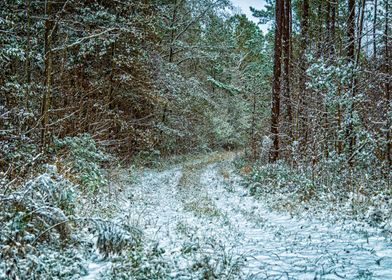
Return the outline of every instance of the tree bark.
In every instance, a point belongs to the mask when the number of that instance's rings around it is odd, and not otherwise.
[[[257,100],[256,91],[253,91],[252,110],[252,115],[251,134],[251,142],[252,156],[252,160],[255,161],[257,157],[257,149],[256,130],[256,104]]]
[[[385,52],[385,66],[386,80],[385,87],[386,105],[387,103],[386,110],[387,114],[392,111],[391,104],[390,87],[391,85],[390,64],[389,52],[390,48],[389,43],[389,15],[390,11],[389,10],[390,8],[387,0],[385,3],[385,30],[384,34]],[[390,118],[388,118],[386,123],[387,123],[386,131],[387,131],[386,139],[387,144],[386,145],[386,159],[388,163],[389,167],[392,166],[392,126]]]
[[[373,57],[374,61],[372,62],[376,63],[377,53],[376,35],[377,17],[378,4],[378,0],[374,0],[374,9],[373,26]]]
[[[108,100],[108,106],[109,110],[113,110],[114,108],[114,98],[113,94],[114,88],[114,81],[115,63],[115,54],[116,44],[114,41],[111,45],[110,50],[110,57],[111,69],[109,77],[109,81]]]
[[[353,68],[355,68],[354,62],[355,58],[355,0],[348,0],[348,7],[349,15],[347,25],[347,31],[348,45],[347,58],[349,63],[351,63]],[[354,110],[355,88],[355,72],[354,74],[355,69],[352,69],[352,75],[350,84],[351,98],[351,105],[349,109],[349,121],[347,131],[349,165],[353,165],[353,155],[355,142],[355,138],[353,134],[353,114]]]
[[[291,35],[290,28],[291,24],[290,19],[291,4],[291,0],[285,0],[283,22],[284,20],[283,29],[283,40],[284,62],[284,75],[283,73],[284,88],[283,92],[285,99],[286,109],[288,124],[288,132],[290,140],[290,145],[293,139],[292,130],[293,121],[292,114],[291,96],[290,81],[291,76],[290,65],[291,51],[290,47],[291,43]]]
[[[26,77],[26,81],[25,102],[25,106],[26,110],[29,110],[29,100],[31,84],[31,29],[31,0],[27,0],[27,39],[26,62],[25,67]]]
[[[335,34],[336,20],[336,16],[338,4],[338,0],[336,0],[332,3],[331,8],[331,21],[330,25],[331,31],[331,44],[333,47],[333,53],[335,53]]]
[[[348,7],[349,15],[347,25],[348,48],[347,54],[348,58],[349,61],[354,62],[355,48],[355,0],[348,0]]]
[[[177,19],[177,10],[180,3],[176,0],[174,3],[173,11],[170,24],[170,35],[169,48],[168,61],[169,63],[173,63],[175,50],[174,49],[174,44],[176,40],[176,36],[175,23]],[[167,102],[165,102],[162,114],[161,121],[162,125],[165,125],[167,117],[167,115],[168,107]],[[161,129],[159,133],[159,143],[163,143],[163,130]],[[163,152],[163,147],[161,144],[161,152]]]
[[[54,22],[52,18],[52,5],[51,1],[46,1],[46,16],[45,27],[44,60],[44,67],[45,65],[44,74],[45,78],[44,85],[44,94],[42,102],[41,113],[41,123],[42,127],[41,134],[41,144],[43,151],[47,143],[47,135],[49,116],[48,117],[49,111],[51,98],[52,62],[52,42],[53,34]]]
[[[362,37],[363,27],[364,17],[364,13],[366,6],[366,0],[362,0],[361,3],[361,12],[359,20],[358,33],[357,31],[358,37],[358,45],[357,50],[356,63],[355,61],[356,66],[359,66],[359,62],[362,45]]]
[[[275,10],[276,15],[275,28],[274,55],[273,78],[272,92],[271,109],[271,134],[273,143],[271,148],[270,157],[270,162],[275,162],[279,157],[279,126],[280,104],[281,77],[281,67],[282,45],[282,34],[283,20],[284,0],[277,0]]]
[[[298,135],[298,139],[302,134],[301,144],[300,148],[302,150],[306,148],[308,141],[308,108],[307,110],[308,103],[306,91],[306,72],[307,68],[306,55],[306,51],[308,44],[309,12],[309,0],[303,0],[302,5],[301,27],[300,42],[300,53],[299,72],[300,70],[299,79],[299,94],[298,119],[298,129],[297,127]]]

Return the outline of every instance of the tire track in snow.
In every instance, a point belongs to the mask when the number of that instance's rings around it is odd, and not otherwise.
[[[250,197],[241,185],[241,178],[235,173],[230,161],[220,161],[213,163],[208,160],[205,164],[196,162],[197,168],[187,176],[195,176],[189,180],[185,180],[185,186],[180,187],[185,168],[178,167],[162,171],[150,170],[140,172],[138,182],[127,188],[127,197],[132,196],[132,200],[122,206],[122,215],[128,215],[132,223],[140,226],[148,239],[157,241],[165,251],[165,256],[169,262],[176,258],[178,273],[174,272],[172,279],[181,279],[181,270],[188,268],[192,261],[183,256],[184,244],[190,240],[198,240],[202,242],[217,240],[232,254],[248,256],[244,268],[244,279],[392,279],[392,245],[374,233],[367,236],[344,230],[344,225],[327,224],[315,219],[296,219],[284,214],[270,211],[263,202]],[[187,210],[183,207],[190,199],[200,202],[206,198],[222,214],[213,217]],[[189,232],[184,234],[179,232],[179,224],[189,228]]]
[[[228,162],[208,166],[201,177],[201,183],[210,196],[215,197],[219,208],[227,212],[231,222],[243,236],[238,245],[240,249],[250,255],[246,268],[250,279],[380,279],[392,279],[392,245],[382,238],[376,235],[368,237],[344,230],[342,225],[328,225],[316,220],[296,219],[284,214],[269,211],[263,203],[245,194],[245,190],[241,186],[241,180],[233,171]],[[226,168],[225,174],[229,174],[230,178],[224,178],[219,170],[221,168]]]

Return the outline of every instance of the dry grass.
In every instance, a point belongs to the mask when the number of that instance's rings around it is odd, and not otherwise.
[[[247,166],[242,167],[240,171],[242,174],[247,175],[250,173],[251,173],[252,169],[253,168],[249,165],[245,165]]]
[[[184,203],[184,210],[193,212],[198,216],[203,215],[211,217],[217,217],[221,215],[222,214],[215,204],[210,198],[206,196],[201,196],[203,197],[197,197],[189,201],[185,202]]]
[[[203,215],[211,217],[216,217],[222,214],[217,207],[212,199],[203,192],[200,185],[200,177],[205,167],[216,162],[220,162],[231,158],[236,154],[232,152],[225,152],[223,153],[214,153],[189,163],[184,164],[181,177],[179,181],[178,188],[180,189],[184,208],[186,211],[190,211],[197,215]],[[230,178],[229,172],[221,168],[222,176],[226,179]]]

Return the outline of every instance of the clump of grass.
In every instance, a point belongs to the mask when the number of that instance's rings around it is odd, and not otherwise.
[[[200,171],[201,173],[200,168],[196,168],[198,167],[191,165],[183,168],[182,176],[181,177],[179,181],[178,187],[182,190],[188,189],[195,189],[199,187]]]
[[[254,211],[252,211],[244,209],[239,209],[239,211],[243,216],[248,221],[253,223],[259,227],[263,227],[266,224],[267,220]]]
[[[218,217],[222,215],[221,211],[217,208],[215,204],[209,197],[205,196],[204,197],[200,197],[186,202],[184,204],[184,210],[193,212],[197,215],[202,215],[210,217]]]
[[[226,180],[228,180],[230,178],[230,174],[228,170],[223,167],[220,167],[219,170],[220,175]]]
[[[187,236],[193,235],[191,234],[196,230],[194,226],[192,226],[189,224],[183,221],[179,221],[176,226],[176,229],[177,233]]]
[[[187,242],[184,247],[183,253],[189,255],[188,257],[192,260],[188,269],[188,273],[192,275],[192,279],[226,279],[231,280],[244,278],[243,268],[246,261],[246,256],[237,254],[236,254],[234,249],[226,246],[217,240],[211,238],[202,243],[198,242]]]

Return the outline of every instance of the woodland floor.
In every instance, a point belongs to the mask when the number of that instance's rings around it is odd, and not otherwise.
[[[254,199],[241,184],[241,177],[236,173],[232,161],[233,153],[216,156],[210,156],[197,161],[187,162],[161,170],[138,170],[135,182],[129,184],[116,198],[118,215],[128,215],[131,222],[139,226],[147,239],[157,241],[165,252],[163,256],[169,262],[175,262],[178,269],[170,275],[175,279],[183,279],[181,271],[197,258],[208,256],[215,259],[216,267],[210,268],[227,280],[231,273],[243,279],[392,279],[392,244],[376,231],[358,229],[352,221],[332,224],[321,216],[314,217],[310,216],[292,217],[288,214],[271,211],[266,203],[259,199]],[[111,262],[94,260],[89,264],[89,274],[81,279],[99,279],[101,274],[111,267]],[[128,172],[120,175],[125,181]]]

